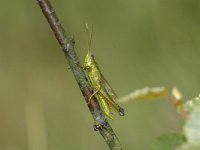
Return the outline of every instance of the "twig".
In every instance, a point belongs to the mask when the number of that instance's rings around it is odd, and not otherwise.
[[[49,0],[37,0],[39,5],[42,10],[42,11],[45,16],[59,43],[62,48],[65,55],[69,63],[71,69],[77,82],[84,97],[87,103],[92,93],[93,93],[90,86],[88,82],[85,74],[82,68],[74,49],[74,44],[75,44],[74,40],[66,37],[64,30],[52,6]],[[103,137],[110,148],[111,149],[122,149],[121,145],[117,137],[108,122],[101,110],[98,103],[96,98],[93,96],[88,105],[90,111],[95,121],[96,127],[98,127],[98,130]]]

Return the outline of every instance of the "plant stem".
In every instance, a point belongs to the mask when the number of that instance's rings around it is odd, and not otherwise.
[[[55,36],[59,43],[69,63],[71,69],[77,82],[84,97],[87,103],[89,99],[93,92],[91,87],[89,83],[77,56],[74,49],[74,44],[75,44],[74,40],[66,37],[64,29],[61,24],[49,0],[37,0],[40,7],[49,24],[55,35]],[[100,125],[100,129],[99,127],[98,130],[110,148],[111,149],[122,149],[121,145],[118,139],[101,110],[98,103],[97,99],[93,96],[90,101],[88,105],[90,111],[94,119],[95,123],[95,124]]]

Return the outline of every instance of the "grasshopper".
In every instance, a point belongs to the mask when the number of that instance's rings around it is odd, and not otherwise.
[[[90,103],[91,98],[94,96],[96,97],[103,112],[106,116],[112,119],[113,119],[112,115],[111,108],[118,112],[120,116],[124,116],[124,109],[119,106],[115,101],[117,99],[117,95],[116,94],[107,81],[101,72],[93,54],[91,52],[91,45],[92,35],[93,31],[92,31],[88,39],[88,50],[87,54],[85,58],[83,67],[88,77],[90,83],[93,88],[94,92],[89,99],[88,103]]]

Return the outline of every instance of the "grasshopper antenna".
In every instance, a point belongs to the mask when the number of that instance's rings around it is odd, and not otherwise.
[[[91,53],[91,46],[93,33],[93,24],[91,27],[91,33],[89,33],[89,27],[87,23],[86,24],[86,29],[88,33],[88,54]]]

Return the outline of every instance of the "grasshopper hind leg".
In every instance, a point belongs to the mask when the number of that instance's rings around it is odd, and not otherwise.
[[[124,116],[125,114],[125,110],[122,108],[113,100],[108,96],[106,94],[104,91],[100,90],[100,92],[98,94],[105,100],[109,107],[112,107],[115,111],[119,113],[120,116]]]
[[[87,103],[88,104],[90,104],[92,97],[94,96],[99,92],[100,88],[98,88],[98,89],[94,91],[92,95],[90,97]]]

